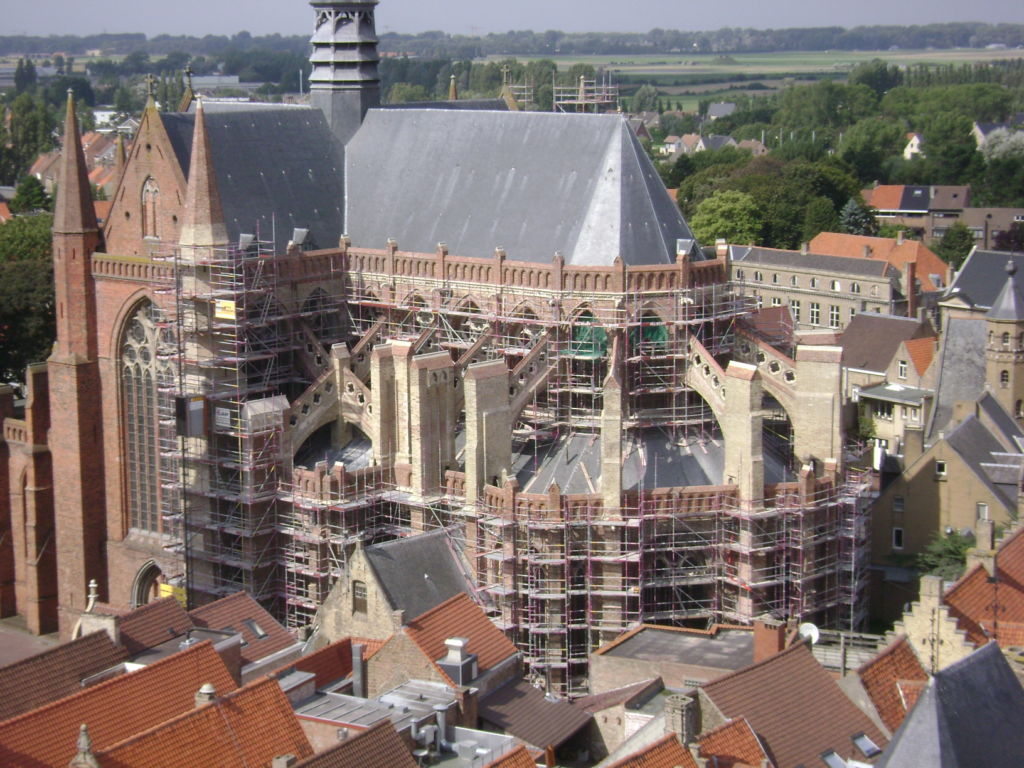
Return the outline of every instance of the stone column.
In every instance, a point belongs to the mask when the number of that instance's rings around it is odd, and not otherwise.
[[[798,408],[789,414],[794,434],[794,451],[797,459],[803,462],[813,459],[822,462],[826,459],[842,460],[841,394],[841,370],[842,348],[829,346],[798,346],[796,356],[796,386]]]
[[[731,361],[726,371],[725,396],[725,410],[721,426],[725,443],[724,483],[737,485],[740,503],[751,507],[764,499],[764,480],[762,396],[763,387],[761,377],[755,366],[737,361]]]
[[[502,359],[469,365],[465,376],[466,449],[465,457],[466,483],[466,502],[471,503],[476,502],[484,484],[499,485],[502,470],[511,471],[511,434],[512,424],[509,400],[509,380],[507,367]]]

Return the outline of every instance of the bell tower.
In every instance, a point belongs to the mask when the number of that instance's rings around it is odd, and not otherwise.
[[[1016,265],[1011,261],[1006,265],[1007,280],[993,305],[986,315],[987,334],[986,353],[986,382],[993,394],[1006,410],[1020,422],[1024,424],[1024,299],[1016,280]]]
[[[375,10],[378,0],[310,0],[316,15],[315,29],[312,39],[313,50],[310,58],[312,69],[309,80],[312,105],[322,110],[333,133],[343,144],[347,143],[358,129],[367,110],[380,104],[379,59],[375,26]]]

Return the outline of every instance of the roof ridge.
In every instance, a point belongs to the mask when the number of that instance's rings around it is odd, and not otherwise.
[[[91,638],[98,638],[98,636],[106,636],[110,644],[115,647],[118,647],[109,637],[105,631],[101,629],[97,630],[88,634],[71,640],[65,643],[54,645],[30,656],[16,660],[5,665],[0,666],[0,673],[6,673],[29,663],[45,658],[59,651],[66,651],[77,643],[79,646]],[[89,642],[96,643],[96,639]]]
[[[472,601],[466,593],[460,592],[419,615],[411,619],[406,626],[411,627],[416,624],[438,612],[447,606],[463,597]]]
[[[734,671],[728,673],[704,684],[704,690],[723,682],[742,674],[747,673],[754,669],[762,667],[776,661],[781,658],[788,655],[792,655],[799,649],[808,647],[809,641],[804,640],[794,644],[783,650],[765,659]]]
[[[882,660],[894,654],[897,649],[903,644],[909,642],[908,638],[906,634],[900,634],[883,649],[872,658],[862,664],[857,670],[858,675],[868,668]]]

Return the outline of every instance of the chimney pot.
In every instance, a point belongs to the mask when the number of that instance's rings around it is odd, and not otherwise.
[[[271,768],[290,768],[298,762],[297,756],[293,754],[286,754],[275,756],[272,761]]]
[[[445,640],[445,645],[447,650],[447,654],[444,660],[445,663],[460,664],[468,657],[467,645],[470,639],[462,637],[453,637]]]
[[[216,697],[216,691],[214,685],[208,681],[202,685],[195,695],[195,704],[197,707],[207,703],[215,701]]]

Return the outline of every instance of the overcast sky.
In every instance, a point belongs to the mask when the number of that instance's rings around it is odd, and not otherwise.
[[[468,34],[518,30],[611,31],[643,32],[656,27],[695,30],[717,29],[723,26],[765,28],[875,24],[906,24],[954,21],[1024,22],[1024,3],[1019,0],[827,0],[732,0],[728,2],[690,2],[686,0],[645,0],[617,3],[603,0],[382,0],[378,8],[378,31],[415,32],[434,30]],[[312,12],[305,0],[105,0],[99,4],[78,0],[0,0],[0,34],[86,34],[104,32],[144,32],[151,36],[159,34],[233,34],[244,29],[254,34],[304,34],[311,29]]]

